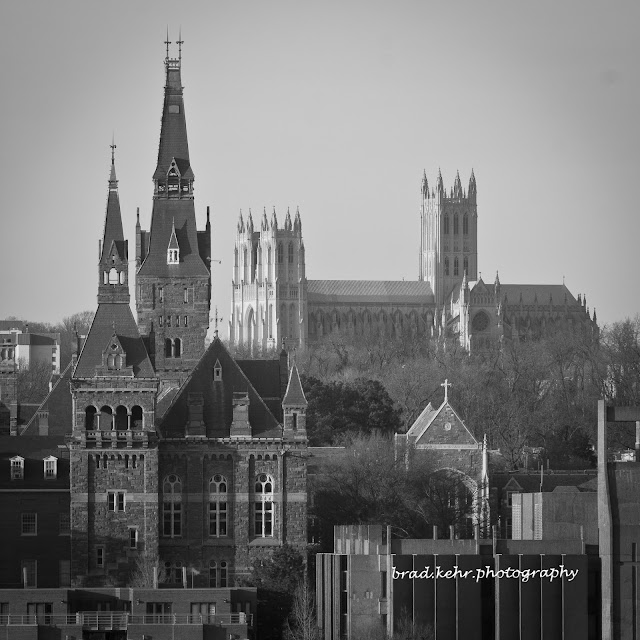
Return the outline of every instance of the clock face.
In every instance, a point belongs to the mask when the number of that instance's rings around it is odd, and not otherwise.
[[[447,431],[451,430],[452,425],[451,424],[450,422],[446,422],[444,425],[444,429]]]
[[[473,329],[476,331],[483,331],[488,327],[489,323],[489,319],[487,315],[484,311],[479,311],[474,317],[472,323]]]

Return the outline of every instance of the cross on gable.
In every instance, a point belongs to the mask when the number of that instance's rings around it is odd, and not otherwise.
[[[444,384],[443,382],[440,386],[444,387],[445,391],[444,402],[448,402],[448,387],[454,386],[452,385],[453,384],[448,382],[448,379],[445,379]]]

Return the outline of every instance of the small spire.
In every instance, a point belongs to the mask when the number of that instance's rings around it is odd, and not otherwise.
[[[240,209],[239,217],[237,225],[237,229],[238,233],[243,233],[244,231],[244,222],[242,214],[242,209]]]
[[[139,207],[137,207],[136,214],[136,225],[139,229],[140,225],[140,220]]]
[[[210,223],[210,206],[208,205],[206,209],[206,215],[207,225],[211,224]]]
[[[273,210],[271,224],[272,229],[276,229],[278,228],[278,224],[277,219],[275,206],[273,206]]]
[[[592,319],[594,324],[597,323],[596,309],[594,306],[593,317]]]
[[[254,229],[254,227],[251,210],[249,207],[249,215],[246,228],[248,233],[253,233]]]
[[[423,197],[428,198],[429,198],[429,189],[428,182],[426,174],[426,170],[423,169],[423,171],[422,186],[421,186]]]
[[[587,299],[586,294],[587,293],[583,294],[583,307],[586,307],[587,305]]]
[[[116,178],[115,165],[115,151],[116,147],[113,134],[112,135],[112,142],[110,146],[111,150],[111,163],[109,183],[109,189],[113,190],[117,189],[118,182]]]
[[[471,198],[475,198],[477,191],[476,186],[476,182],[474,172],[472,168],[470,179],[469,182],[468,192],[468,196]]]
[[[582,306],[582,298],[580,292],[578,295],[578,300],[577,298],[578,305]]]
[[[292,230],[292,223],[289,208],[287,208],[287,212],[284,225],[285,230],[290,231]]]
[[[438,192],[444,194],[444,188],[443,181],[440,168],[439,167],[438,173],[436,189]]]
[[[459,171],[457,171],[453,189],[453,196],[457,198],[463,197],[462,196],[462,189],[461,182],[459,174]]]
[[[294,231],[299,232],[301,232],[301,220],[299,212],[299,207],[296,207],[296,212],[294,222]]]
[[[184,42],[181,38],[181,27],[180,25],[179,32],[179,39],[177,42],[179,49],[179,54],[178,58],[180,62],[181,60],[181,49],[182,45]]]
[[[171,41],[169,41],[169,37],[168,26],[167,24],[166,38],[165,42],[166,48],[166,57],[168,60],[169,56],[169,46],[171,43]]]

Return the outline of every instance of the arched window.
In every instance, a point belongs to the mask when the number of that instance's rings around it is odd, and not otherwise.
[[[456,235],[459,233],[459,220],[457,212],[455,215],[454,213],[454,224],[453,222],[454,230],[453,232],[455,236]]]
[[[96,427],[96,417],[97,411],[96,407],[92,406],[88,406],[85,410],[85,430],[94,430]]]
[[[225,561],[218,562],[212,559],[209,564],[209,584],[210,588],[223,588],[228,586],[228,563]]]
[[[294,261],[294,250],[293,243],[290,242],[288,246],[288,263],[293,265]]]
[[[283,302],[280,307],[280,328],[281,338],[287,337],[287,328],[286,321],[287,319],[286,306]]]
[[[125,272],[123,271],[122,270],[119,274],[119,281],[121,285],[125,283]]]
[[[179,358],[177,357],[181,357],[182,350],[181,349],[181,339],[177,337],[174,341],[174,357]]]
[[[115,429],[118,431],[126,431],[128,428],[128,409],[124,406],[121,405],[116,408],[115,421]]]
[[[449,276],[449,258],[446,256],[445,255],[444,262],[444,274],[445,276]]]
[[[143,415],[143,411],[142,407],[136,405],[131,408],[131,429],[144,429]]]
[[[464,272],[468,274],[467,275],[469,274],[469,267],[468,258],[466,255],[463,259],[463,264]]]
[[[277,250],[277,258],[278,264],[282,264],[284,260],[284,252],[282,243],[278,243]]]
[[[254,499],[254,532],[256,537],[273,537],[274,533],[274,520],[273,495],[273,480],[271,476],[266,474],[261,474],[256,477]]]
[[[108,272],[104,271],[106,272],[103,272],[103,284],[106,285],[108,284],[108,280],[109,276],[108,277]]]
[[[289,337],[295,340],[296,336],[296,328],[295,315],[294,304],[292,303],[289,307],[289,320],[288,324],[289,330]]]
[[[116,269],[112,267],[109,272],[109,285],[114,285],[118,284],[118,273]]]
[[[463,217],[463,235],[468,235],[469,229],[469,224],[468,215],[465,213]]]
[[[171,562],[167,561],[164,565],[165,569],[165,582],[168,584],[174,584],[172,585],[181,584],[183,580],[182,561],[177,561]]]
[[[182,486],[180,477],[174,474],[165,477],[163,484],[163,536],[168,537],[181,537],[182,511],[181,507],[182,497]]]
[[[172,340],[168,338],[166,339],[165,340],[165,357],[170,358],[168,357],[172,357]]]
[[[238,267],[238,251],[237,246],[234,250],[234,266],[237,267]]]
[[[458,276],[459,274],[459,260],[457,256],[454,259],[454,276]]]
[[[272,263],[272,250],[270,245],[268,248],[268,264],[271,265]]]
[[[444,215],[444,234],[449,234],[449,217],[448,215]]]
[[[113,426],[113,419],[112,410],[110,406],[104,405],[100,410],[99,429],[104,431],[108,431],[112,430]]]
[[[228,485],[226,477],[216,473],[210,480],[209,487],[209,536],[222,537],[227,536],[227,495]]]

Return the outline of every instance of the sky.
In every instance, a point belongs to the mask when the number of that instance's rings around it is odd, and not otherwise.
[[[3,6],[0,120],[0,317],[16,316],[33,321],[56,322],[76,312],[96,308],[98,245],[103,230],[112,136],[115,140],[120,200],[131,262],[135,261],[135,223],[138,206],[143,228],[149,228],[163,97],[166,28],[172,41],[183,38],[182,75],[198,225],[202,229],[210,205],[213,241],[212,316],[217,308],[227,335],[237,217],[251,208],[255,220],[275,206],[279,221],[299,206],[306,250],[306,272],[308,279],[418,279],[420,183],[424,169],[432,185],[440,168],[447,190],[459,169],[464,188],[473,168],[478,190],[478,263],[484,279],[492,282],[498,269],[502,283],[566,284],[575,296],[584,293],[601,326],[640,313],[638,184],[640,175],[640,38],[640,5],[637,1],[541,0],[537,2],[396,0],[302,1],[144,1],[28,0]]]

